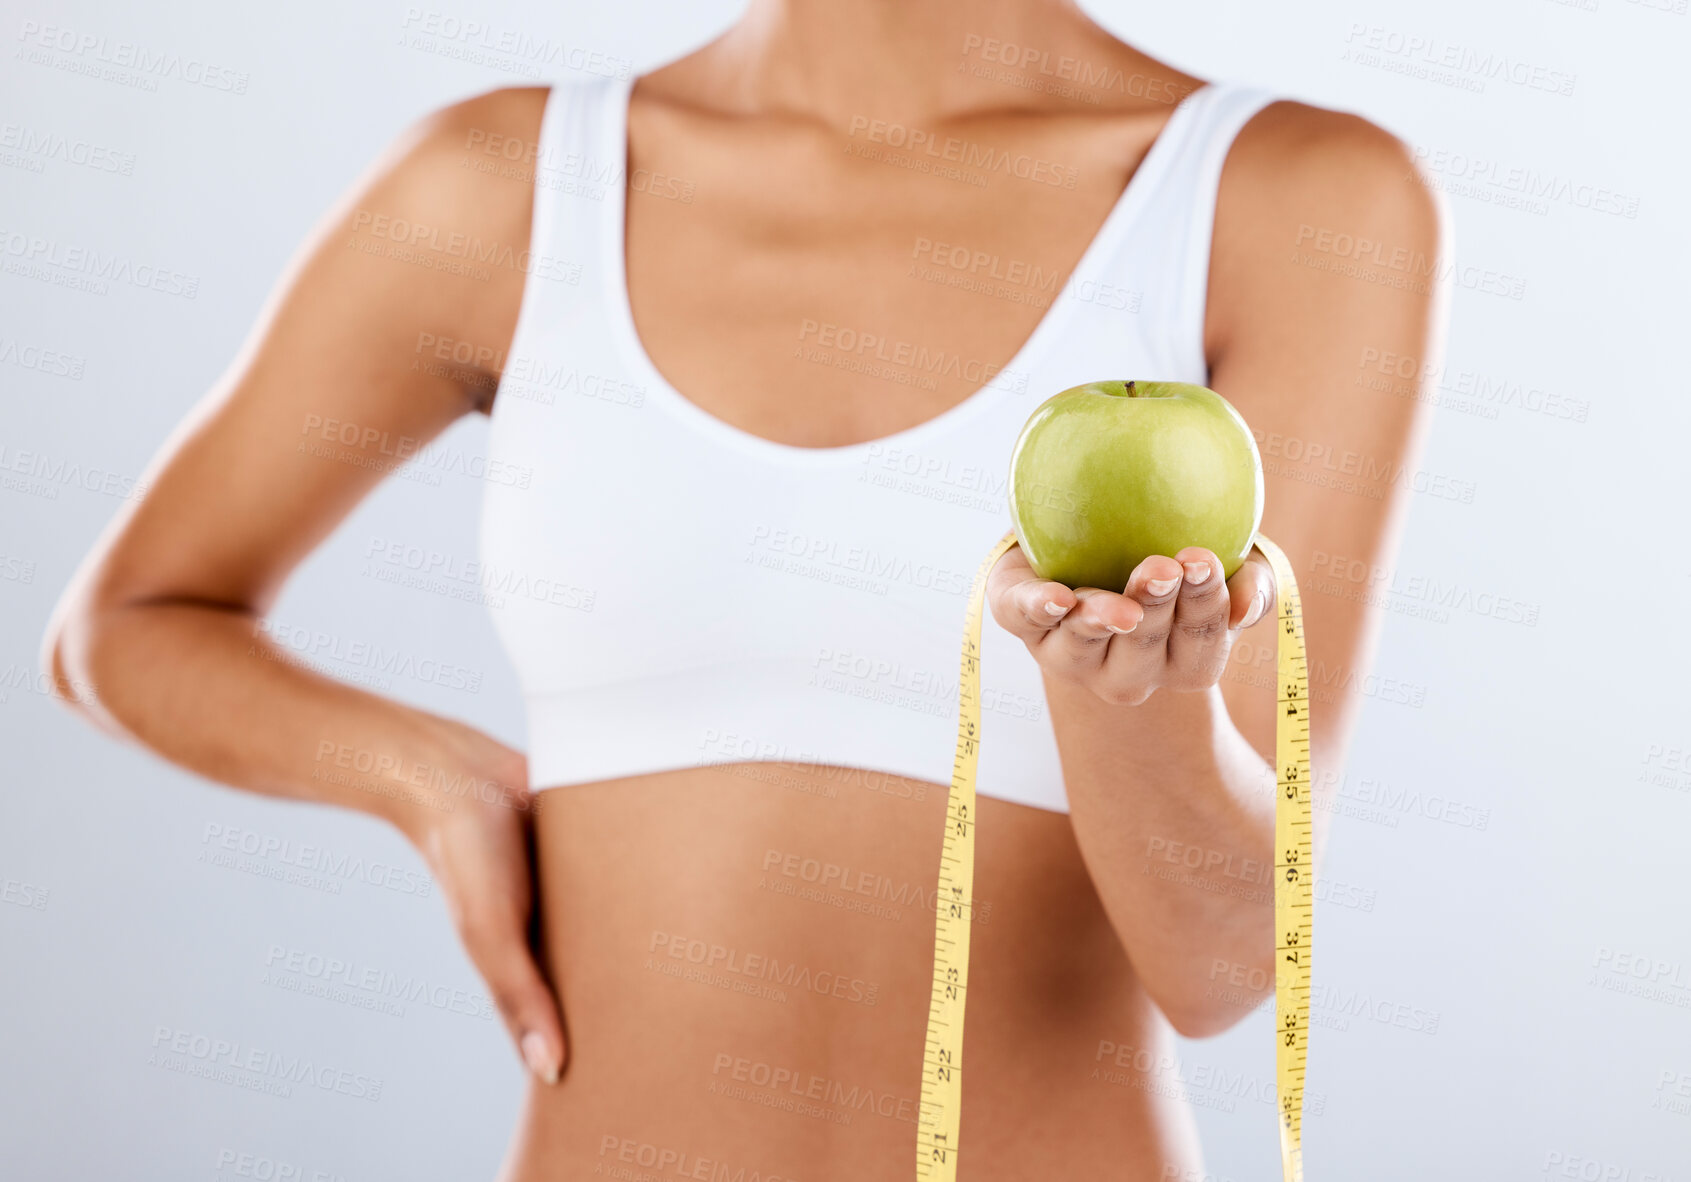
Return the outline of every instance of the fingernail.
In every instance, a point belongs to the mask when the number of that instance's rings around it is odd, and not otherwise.
[[[1180,580],[1176,578],[1171,579],[1149,580],[1146,584],[1146,591],[1153,596],[1161,596],[1169,594],[1179,585]]]
[[[1265,608],[1266,600],[1264,593],[1259,589],[1254,595],[1246,614],[1241,623],[1240,628],[1251,626],[1261,617]]]
[[[1045,611],[1052,616],[1063,616],[1069,609],[1058,603],[1053,601],[1048,601],[1045,605]]]
[[[558,1069],[553,1061],[543,1036],[531,1031],[522,1036],[520,1043],[521,1051],[528,1066],[533,1073],[547,1084],[556,1084],[558,1077]]]
[[[1210,565],[1206,562],[1191,562],[1183,564],[1186,582],[1195,585],[1203,583],[1208,579],[1210,572]]]
[[[1127,627],[1122,627],[1112,624],[1108,624],[1107,627],[1110,632],[1117,634],[1126,634],[1132,632],[1137,624]]]

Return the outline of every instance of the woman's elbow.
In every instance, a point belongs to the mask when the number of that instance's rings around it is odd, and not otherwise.
[[[1256,1007],[1252,1005],[1244,1007],[1211,1003],[1195,1004],[1183,1003],[1172,1005],[1159,1003],[1159,1007],[1172,1028],[1183,1038],[1194,1040],[1205,1039],[1220,1035],[1233,1027]]]
[[[56,606],[43,632],[38,653],[40,680],[46,693],[80,713],[92,715],[97,700],[95,671],[100,659],[100,639],[106,630],[101,627],[97,609],[73,589],[65,594]]]
[[[1272,966],[1242,963],[1216,956],[1207,967],[1160,988],[1148,988],[1151,999],[1175,1031],[1185,1039],[1203,1039],[1223,1034],[1259,1008],[1274,995]]]

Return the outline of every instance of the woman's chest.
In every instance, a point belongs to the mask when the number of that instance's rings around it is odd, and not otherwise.
[[[992,126],[950,138],[964,145],[898,150],[885,129],[835,135],[789,131],[761,137],[639,118],[637,107],[630,139],[630,176],[688,174],[687,201],[670,199],[632,183],[625,216],[626,296],[644,350],[669,383],[711,415],[759,437],[807,447],[837,446],[887,436],[934,418],[1014,364],[1019,352],[1044,321],[1064,316],[1069,277],[1110,215],[1153,128],[1064,129],[1049,138]],[[1145,139],[1135,151],[1130,130]]]

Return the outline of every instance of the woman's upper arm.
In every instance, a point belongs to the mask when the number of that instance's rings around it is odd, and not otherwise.
[[[471,341],[486,358],[502,357],[513,329],[525,276],[515,264],[527,246],[532,198],[529,184],[472,168],[471,145],[500,134],[534,143],[546,92],[532,88],[493,92],[442,110],[411,128],[369,169],[302,245],[225,375],[171,436],[149,469],[147,496],[127,509],[79,578],[78,596],[86,609],[163,600],[197,601],[263,611],[291,570],[393,466],[486,398],[496,377],[491,366],[431,364],[430,341]],[[456,267],[464,240],[501,247],[479,268]]]
[[[1426,418],[1419,375],[1436,371],[1444,310],[1442,275],[1448,266],[1441,208],[1400,141],[1356,117],[1284,102],[1268,108],[1241,133],[1223,174],[1212,257],[1207,351],[1212,360],[1211,384],[1240,410],[1254,431],[1265,469],[1266,501],[1262,530],[1284,548],[1299,577],[1309,653],[1316,783],[1330,789],[1363,688],[1379,613],[1380,580],[1354,574],[1389,570],[1412,486],[1418,443]],[[1231,715],[1254,746],[1272,760],[1274,641],[1272,622],[1253,628],[1235,654],[1235,671],[1222,683]],[[1399,364],[1415,372],[1408,381],[1397,374]]]

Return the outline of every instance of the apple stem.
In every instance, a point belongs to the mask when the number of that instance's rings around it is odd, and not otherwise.
[[[1130,381],[1125,382],[1123,392],[1125,397],[1138,397],[1136,381]]]

